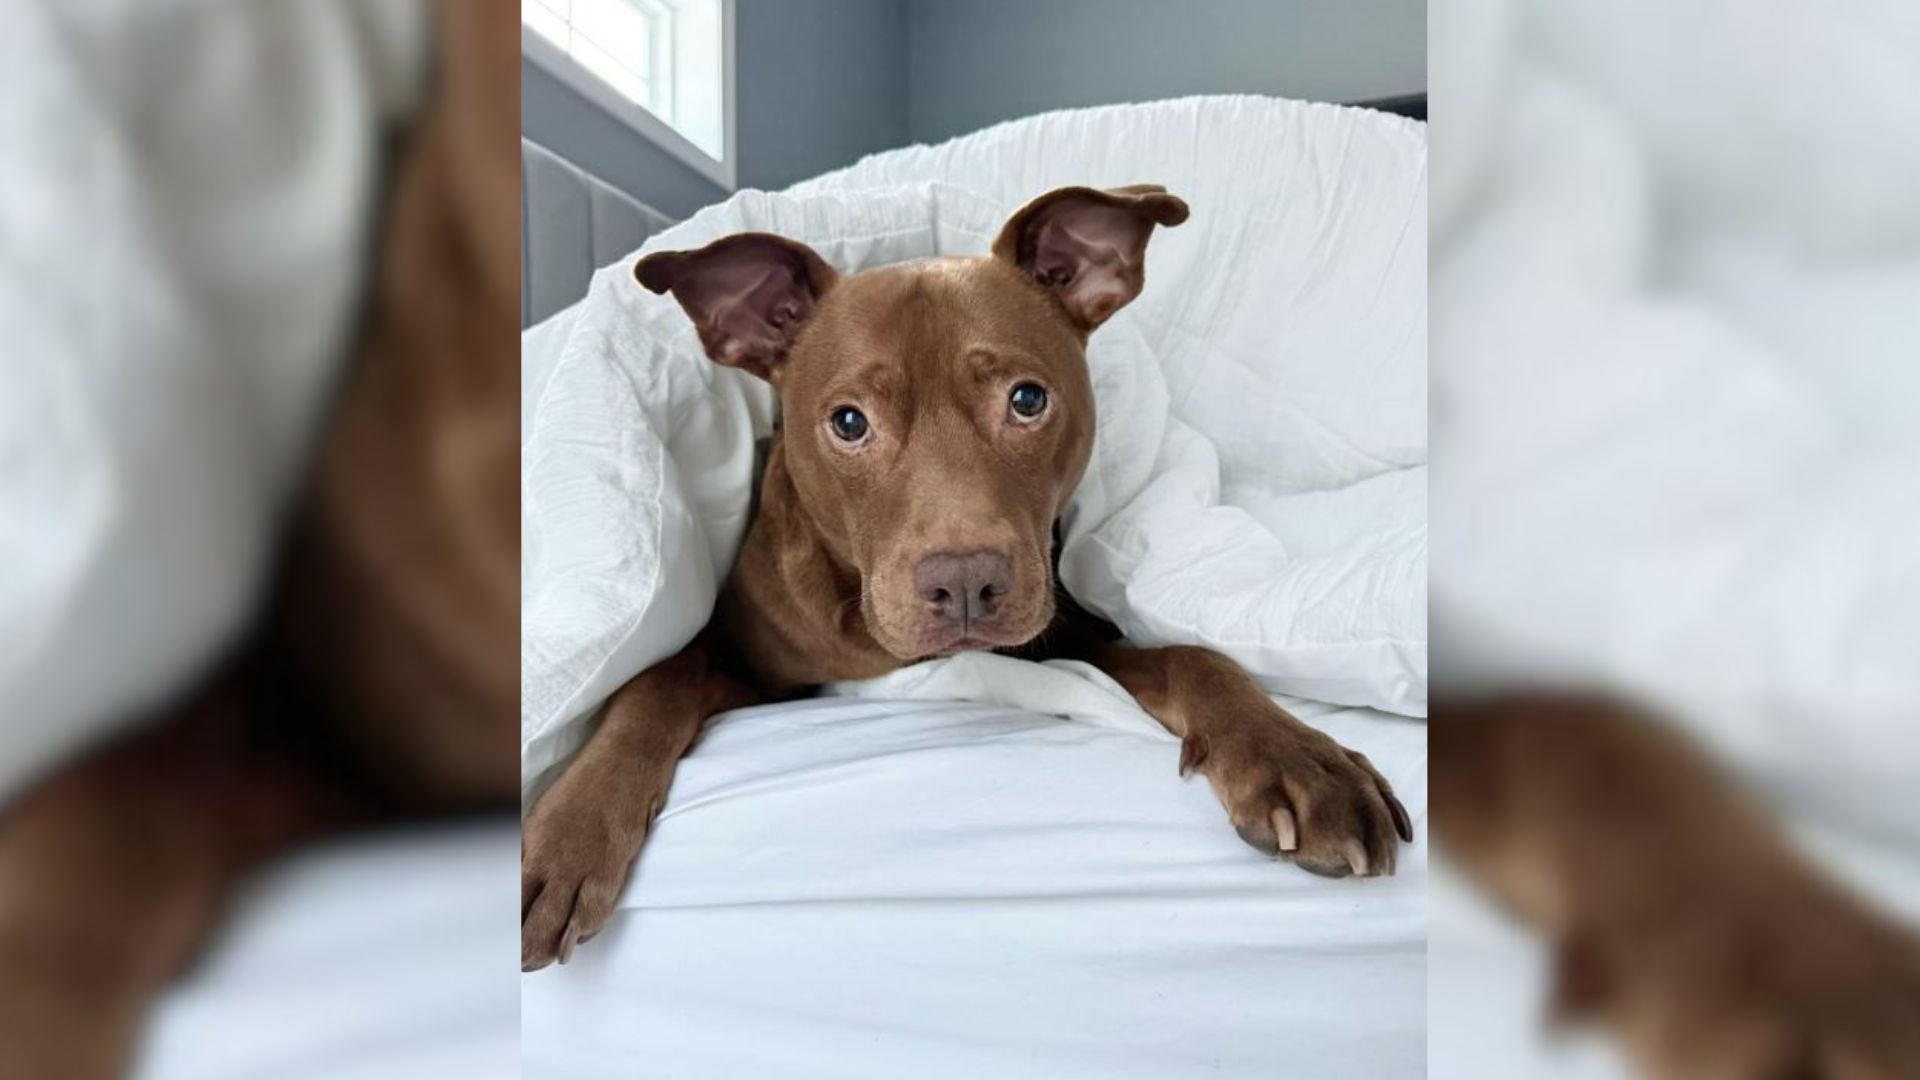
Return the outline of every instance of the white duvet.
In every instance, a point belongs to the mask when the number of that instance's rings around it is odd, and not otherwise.
[[[1063,580],[1076,597],[1142,643],[1200,642],[1232,655],[1274,691],[1419,716],[1425,709],[1425,146],[1423,126],[1379,113],[1258,98],[1205,98],[1043,115],[934,147],[887,153],[779,194],[745,192],[652,239],[644,251],[695,247],[732,232],[763,229],[811,244],[842,272],[936,254],[983,253],[1006,216],[1035,194],[1065,184],[1163,183],[1193,206],[1190,222],[1153,237],[1145,293],[1095,334],[1088,352],[1101,419],[1092,464],[1064,516]],[[679,306],[636,285],[628,258],[599,272],[585,300],[525,335],[524,445],[523,772],[531,790],[580,743],[590,713],[627,678],[678,649],[704,622],[745,527],[756,437],[771,428],[772,396],[764,383],[706,361]]]

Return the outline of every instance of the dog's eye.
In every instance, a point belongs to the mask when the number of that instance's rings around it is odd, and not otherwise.
[[[1048,405],[1048,394],[1044,388],[1034,383],[1028,382],[1017,385],[1010,394],[1009,405],[1016,420],[1022,422],[1031,422],[1038,419],[1045,411]]]
[[[861,411],[849,406],[843,406],[832,413],[829,419],[830,426],[836,437],[846,442],[858,442],[868,434],[869,426],[867,419]]]

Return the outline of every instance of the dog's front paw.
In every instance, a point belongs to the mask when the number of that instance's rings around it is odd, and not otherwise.
[[[522,971],[535,971],[555,962],[566,963],[576,945],[593,937],[607,923],[655,815],[664,799],[664,785],[658,793],[598,794],[565,790],[559,785],[537,804],[523,826],[522,873]]]
[[[1285,858],[1314,873],[1332,877],[1392,875],[1397,861],[1397,839],[1412,842],[1411,820],[1386,781],[1362,754],[1344,748],[1331,738],[1276,709],[1270,714],[1240,717],[1198,728],[1183,739],[1180,771],[1183,776],[1197,769],[1209,779],[1240,836],[1258,850]]]

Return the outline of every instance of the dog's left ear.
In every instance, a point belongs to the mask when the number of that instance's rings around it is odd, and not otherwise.
[[[1104,190],[1086,187],[1068,187],[1054,190],[1030,202],[1008,220],[992,247],[993,256],[1013,263],[1051,292],[1082,333],[1089,333],[1139,294],[1144,285],[1144,258],[1147,242],[1155,225],[1176,226],[1188,219],[1188,205],[1158,185],[1134,185]]]

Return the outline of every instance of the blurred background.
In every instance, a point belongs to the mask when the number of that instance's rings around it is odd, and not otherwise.
[[[168,0],[141,4],[21,0],[0,7],[0,702],[0,1076],[25,1079],[517,1076],[518,1001],[514,930],[517,649],[516,14],[502,0]]]
[[[1920,768],[1920,426],[1920,109],[1920,10],[1901,2],[1776,3],[1436,0],[1429,9],[1434,108],[1431,237],[1432,608],[1435,681],[1457,693],[1516,686],[1591,686],[1653,705],[1792,830],[1801,851],[1909,925],[1920,916],[1920,819],[1910,794]],[[1543,1020],[1552,977],[1548,944],[1524,934],[1455,876],[1436,875],[1430,955],[1430,1068],[1436,1078],[1626,1075],[1609,1045],[1582,1037],[1547,1045]],[[1657,849],[1663,826],[1628,807],[1595,805],[1591,814]],[[1912,1011],[1912,974],[1905,983],[1867,980],[1847,990]],[[1777,920],[1747,954],[1826,930],[1812,921]],[[1774,1015],[1763,1024],[1826,1037],[1806,1015]],[[1703,916],[1733,926],[1754,909],[1744,900]]]

